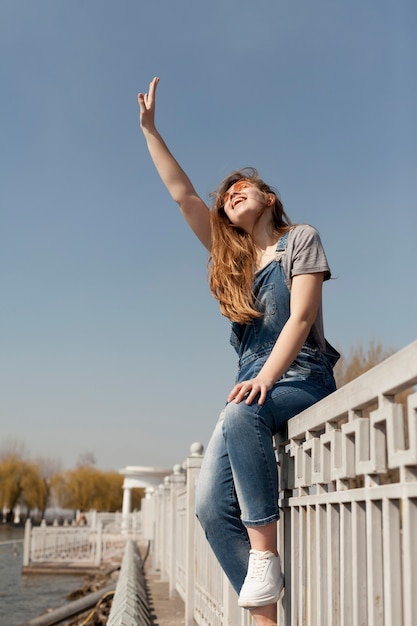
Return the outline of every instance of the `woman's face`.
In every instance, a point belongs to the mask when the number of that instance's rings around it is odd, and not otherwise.
[[[224,210],[231,223],[243,229],[248,232],[252,231],[254,225],[266,206],[266,201],[264,193],[255,185],[249,181],[242,179],[232,185],[223,195]]]

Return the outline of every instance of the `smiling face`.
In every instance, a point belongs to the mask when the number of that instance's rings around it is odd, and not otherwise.
[[[223,195],[223,201],[224,211],[231,223],[243,229],[248,232],[252,231],[253,227],[260,216],[268,205],[268,200],[265,195],[255,184],[248,180],[241,179],[228,188]]]
[[[253,236],[258,228],[260,233],[265,229],[282,235],[291,223],[285,212],[282,204],[276,191],[261,179],[256,169],[249,167],[233,171],[223,180],[211,195],[214,200],[211,218],[213,235],[217,245],[221,246],[226,245],[226,241],[240,241],[241,231]]]

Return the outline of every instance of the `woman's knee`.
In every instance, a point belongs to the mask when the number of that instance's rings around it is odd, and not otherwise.
[[[253,430],[257,421],[256,419],[258,411],[257,405],[247,405],[243,402],[239,403],[232,402],[225,407],[223,418],[223,431],[225,435],[233,435],[237,434],[241,435],[243,431],[249,430]]]
[[[203,484],[200,480],[197,484],[195,503],[195,513],[200,523],[204,530],[213,523],[218,523],[220,516],[218,494],[215,494],[209,482]]]

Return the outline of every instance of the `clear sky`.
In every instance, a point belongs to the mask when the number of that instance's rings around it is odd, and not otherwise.
[[[234,379],[236,360],[228,341],[229,328],[208,290],[205,251],[189,231],[152,167],[138,123],[137,91],[145,91],[153,75],[159,75],[157,126],[204,198],[231,169],[251,165],[278,190],[293,222],[309,222],[319,229],[335,279],[324,285],[326,338],[345,351],[359,342],[380,341],[387,348],[401,349],[416,339],[417,68],[416,7],[415,0],[176,0],[141,1],[137,0],[0,0],[1,157],[0,204],[1,339],[0,444],[13,439],[24,443],[31,455],[60,459],[66,469],[74,466],[80,453],[93,452],[101,469],[117,469],[129,464],[169,467],[184,460],[193,441],[206,443]]]

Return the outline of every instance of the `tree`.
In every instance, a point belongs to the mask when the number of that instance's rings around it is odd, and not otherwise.
[[[360,343],[355,346],[351,347],[348,358],[341,357],[334,370],[337,387],[341,387],[372,368],[393,354],[395,350],[391,348],[384,348],[381,343],[371,340],[367,349]]]
[[[91,466],[84,465],[55,476],[52,482],[52,488],[57,498],[60,505],[67,508],[77,509],[85,511],[92,510],[113,512],[111,511],[121,510],[123,497],[122,488],[124,477],[117,472],[107,472],[99,470]]]
[[[14,453],[11,453],[3,458],[0,464],[0,507],[12,510],[17,504],[22,492],[22,480],[25,470],[25,462],[18,456]]]
[[[124,477],[119,473],[112,471],[102,472],[102,479],[106,487],[106,489],[101,502],[102,510],[109,511],[113,511],[120,510],[122,506],[123,492],[122,488]]]
[[[59,459],[39,457],[36,462],[43,485],[45,495],[44,502],[44,506],[37,506],[40,510],[43,518],[47,504],[51,505],[52,483],[54,476],[58,475],[62,470],[62,463]]]
[[[84,510],[97,509],[96,502],[103,487],[98,475],[98,470],[89,466],[81,466],[65,473],[66,493],[66,501],[63,505],[69,508]]]
[[[96,464],[96,459],[95,454],[91,451],[86,451],[80,454],[79,454],[77,462],[77,467],[94,467]]]
[[[35,463],[29,463],[25,463],[24,472],[21,478],[21,501],[28,508],[28,517],[31,509],[38,509],[43,512],[45,511],[48,502],[49,490],[46,480],[42,477],[39,466]]]
[[[381,342],[377,342],[371,340],[367,349],[360,343],[355,346],[351,347],[348,359],[342,357],[336,365],[334,370],[337,387],[339,388],[371,369],[395,353],[395,350],[391,348],[384,348]],[[406,389],[395,396],[396,403],[403,404],[405,416],[407,413],[407,398],[413,391],[413,389]],[[368,415],[372,407],[368,407],[366,412]]]
[[[50,481],[50,490],[51,496],[58,506],[66,508],[69,501],[70,497],[68,490],[68,486],[66,481],[66,477],[65,473],[60,473],[53,475]]]
[[[83,510],[116,511],[122,508],[123,493],[122,489],[124,477],[115,471],[101,471],[95,467],[96,460],[93,452],[85,452],[79,456],[77,466],[74,470],[62,472],[60,460],[48,458],[39,458],[35,461],[29,460],[24,444],[14,439],[3,442],[0,448],[0,507],[10,512],[20,503],[29,511],[36,508],[43,514],[53,495],[60,507]],[[132,495],[132,507],[139,509],[144,490],[135,490]]]
[[[19,504],[26,506],[29,514],[31,509],[37,508],[43,513],[48,503],[51,479],[60,466],[60,462],[52,459],[41,458],[34,462],[29,460],[25,445],[16,439],[10,439],[2,442],[0,449],[0,506],[11,511]]]
[[[27,458],[28,456],[25,443],[21,440],[17,438],[13,437],[7,437],[1,441],[0,448],[0,462],[5,459],[11,456],[14,456],[21,459]]]

